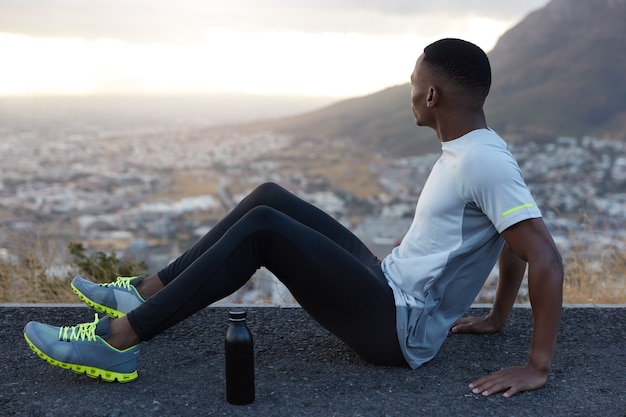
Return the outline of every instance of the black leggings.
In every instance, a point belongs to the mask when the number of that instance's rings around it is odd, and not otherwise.
[[[260,186],[237,205],[237,207],[188,250],[158,274],[165,287],[154,296],[128,314],[130,324],[142,340],[148,340],[207,306],[233,293],[244,285],[259,267],[265,266],[284,284],[302,307],[319,323],[342,340],[361,357],[373,363],[385,365],[406,365],[397,340],[395,306],[393,294],[381,270],[380,262],[358,238],[327,214],[275,184],[269,183]]]

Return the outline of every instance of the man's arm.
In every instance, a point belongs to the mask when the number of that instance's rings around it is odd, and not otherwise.
[[[506,242],[500,254],[498,262],[499,268],[499,276],[492,308],[488,315],[481,317],[470,316],[459,319],[451,329],[453,333],[494,333],[500,331],[504,325],[515,301],[523,278],[526,267],[526,262],[515,254],[515,253]]]
[[[560,255],[542,219],[538,218],[523,221],[505,230],[502,234],[506,242],[506,249],[513,252],[501,254],[501,258],[513,255],[528,263],[528,280],[530,300],[533,311],[533,328],[530,352],[527,364],[519,367],[508,368],[474,381],[470,385],[474,393],[488,395],[498,392],[505,391],[504,395],[508,397],[522,391],[539,388],[546,384],[555,348],[561,312],[562,302],[563,269]],[[510,257],[508,266],[514,271],[509,277],[510,282],[498,291],[499,300],[495,300],[492,313],[495,317],[494,323],[499,325],[504,313],[507,317],[514,300],[512,294],[514,288],[520,288],[515,281],[521,279],[518,274],[521,269],[520,261]],[[464,331],[480,332],[481,328],[475,323],[469,328],[457,327],[457,332]],[[461,321],[456,326],[461,326],[465,324]]]

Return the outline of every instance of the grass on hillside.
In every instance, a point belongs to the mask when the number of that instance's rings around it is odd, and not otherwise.
[[[607,248],[596,258],[590,257],[584,253],[584,246],[577,246],[571,254],[564,261],[565,274],[564,297],[564,303],[581,304],[626,304],[626,252],[621,251],[617,248]]]
[[[0,303],[76,303],[77,299],[70,287],[71,278],[77,274],[88,277],[97,282],[111,282],[118,276],[142,275],[146,268],[146,264],[130,259],[119,259],[113,250],[107,252],[99,250],[93,253],[88,253],[84,245],[76,242],[63,243],[51,227],[42,226],[37,230],[23,230],[18,234],[10,234],[13,253],[0,247]]]
[[[10,240],[13,247],[12,254],[5,250],[0,255],[0,303],[58,303],[75,302],[75,297],[69,285],[69,280],[55,278],[51,277],[51,269],[60,264],[58,259],[69,259],[69,254],[62,249],[57,239],[47,237],[55,234],[51,227],[42,226],[37,230],[28,230],[22,231],[18,234],[10,234]]]
[[[55,266],[71,264],[72,258],[68,248],[44,231],[37,233],[21,233],[13,238],[15,251],[12,257],[0,251],[0,303],[74,303],[78,301],[69,286],[71,275],[80,271],[68,271],[66,276],[60,278],[51,276],[50,272]],[[584,253],[584,245],[579,245],[564,259],[565,271],[564,294],[564,304],[626,304],[626,254],[617,248],[607,248],[599,258],[591,258]],[[519,293],[518,302],[528,303],[527,295]],[[600,241],[603,236],[596,235]]]

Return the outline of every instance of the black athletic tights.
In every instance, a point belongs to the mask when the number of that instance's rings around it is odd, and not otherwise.
[[[165,287],[128,315],[130,324],[142,340],[147,340],[209,305],[233,293],[245,284],[257,269],[263,266],[272,272],[287,287],[298,302],[315,320],[342,340],[359,355],[370,362],[385,365],[406,365],[397,340],[394,296],[380,268],[380,262],[358,238],[327,214],[275,184],[269,183],[260,186],[237,205],[237,207],[188,250],[158,274]]]

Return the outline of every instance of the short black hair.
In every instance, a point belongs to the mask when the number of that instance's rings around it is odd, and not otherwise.
[[[424,48],[424,56],[423,61],[434,71],[444,77],[450,79],[469,92],[485,98],[489,92],[491,81],[491,67],[487,56],[481,48],[474,44],[464,40],[452,38],[446,38],[437,41]]]

